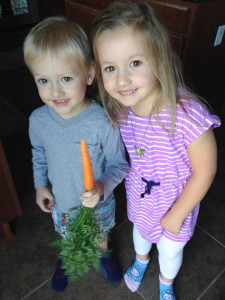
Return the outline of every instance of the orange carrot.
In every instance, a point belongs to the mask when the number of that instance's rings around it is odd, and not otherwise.
[[[84,188],[87,190],[92,190],[94,187],[94,179],[90,157],[88,151],[86,141],[83,139],[82,138],[80,144],[82,163],[84,175]]]

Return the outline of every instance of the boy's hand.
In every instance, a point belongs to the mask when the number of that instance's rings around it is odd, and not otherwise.
[[[184,221],[178,218],[173,214],[171,210],[169,210],[162,218],[160,223],[161,227],[173,234],[174,234],[178,235],[182,226],[183,222]]]
[[[104,192],[104,188],[101,182],[97,181],[95,183],[94,189],[90,191],[85,191],[81,194],[80,198],[82,201],[82,205],[87,207],[91,208],[95,207],[98,203],[100,199]]]
[[[52,212],[52,208],[54,205],[54,198],[50,191],[49,190],[46,186],[40,186],[36,188],[36,202],[38,206],[39,206],[41,210],[45,212],[50,213]]]

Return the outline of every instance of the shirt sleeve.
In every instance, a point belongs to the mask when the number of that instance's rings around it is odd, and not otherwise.
[[[103,184],[104,188],[104,201],[113,191],[118,184],[122,182],[127,172],[129,167],[126,158],[126,154],[124,146],[119,130],[110,126],[106,131],[104,136],[103,145],[103,149],[105,157],[105,169],[101,177],[97,179]]]
[[[179,108],[178,117],[180,120],[181,125],[182,123],[182,129],[181,129],[183,137],[184,144],[187,146],[200,136],[211,127],[213,129],[220,126],[221,122],[218,116],[214,115],[211,114],[204,105],[200,104],[202,103],[192,101],[190,104],[183,106],[185,107],[185,111],[182,110],[182,108]]]
[[[47,164],[44,147],[42,142],[38,134],[38,130],[33,117],[31,116],[29,120],[29,135],[32,147],[32,159],[33,167],[34,185],[35,189],[39,186],[48,184],[48,179]]]

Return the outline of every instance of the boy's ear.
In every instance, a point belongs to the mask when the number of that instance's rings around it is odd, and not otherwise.
[[[96,67],[94,62],[92,62],[88,70],[88,74],[87,85],[91,85],[92,84],[95,77],[96,71]]]

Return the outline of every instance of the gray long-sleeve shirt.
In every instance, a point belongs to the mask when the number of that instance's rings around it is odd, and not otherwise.
[[[73,207],[81,204],[80,195],[84,189],[83,184],[83,172],[81,160],[80,145],[80,140],[85,138],[93,167],[94,178],[102,183],[104,187],[104,196],[99,203],[100,207],[113,199],[113,190],[124,178],[128,169],[124,147],[118,128],[113,128],[104,111],[94,100],[91,105],[85,110],[75,117],[66,120],[62,118],[50,107],[45,105],[35,110],[30,116],[29,133],[32,146],[33,162],[34,184],[35,188],[41,185],[46,185],[50,182],[55,200],[55,204],[54,209],[59,212],[64,213],[69,211]]]

